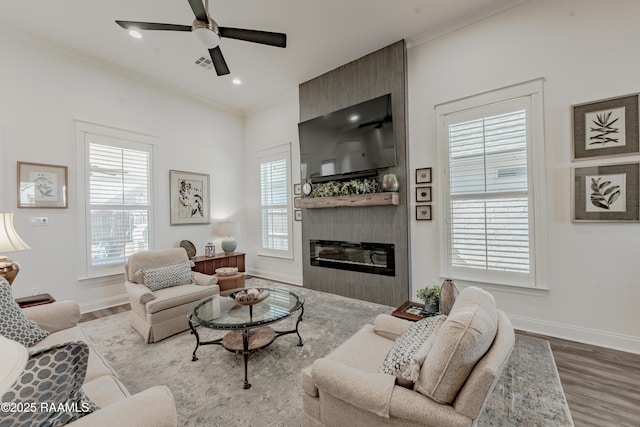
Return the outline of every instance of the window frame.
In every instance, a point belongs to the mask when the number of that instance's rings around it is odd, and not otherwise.
[[[548,289],[545,256],[546,252],[546,206],[544,194],[545,184],[544,124],[543,97],[543,79],[538,79],[510,86],[449,102],[436,105],[436,124],[438,151],[439,187],[441,198],[440,213],[443,223],[440,227],[440,276],[464,281],[523,288]],[[452,266],[450,256],[451,252],[450,229],[451,201],[449,185],[449,152],[447,116],[455,114],[466,114],[477,118],[489,116],[481,112],[492,110],[501,103],[519,98],[525,99],[527,104],[527,152],[529,215],[529,238],[530,270],[529,274],[470,268]]]
[[[89,192],[89,141],[86,135],[93,135],[118,140],[118,144],[101,144],[142,151],[147,151],[149,155],[149,193],[148,216],[148,247],[151,251],[154,247],[155,236],[154,217],[156,198],[154,192],[154,182],[156,181],[155,164],[157,137],[87,122],[75,120],[77,153],[77,184],[78,224],[79,230],[77,243],[78,251],[78,269],[77,274],[80,281],[123,274],[125,265],[127,261],[126,257],[122,262],[113,263],[97,266],[92,265],[91,258],[91,223],[90,218],[91,210]]]
[[[288,259],[293,259],[293,228],[291,182],[292,170],[291,151],[291,143],[287,143],[282,145],[259,151],[256,156],[257,160],[257,166],[258,180],[257,184],[258,204],[258,233],[257,238],[258,242],[258,256]],[[279,160],[286,160],[286,192],[287,198],[286,205],[281,205],[287,209],[287,250],[264,248],[262,239],[263,233],[262,213],[264,206],[262,203],[262,179],[261,168],[262,164]]]

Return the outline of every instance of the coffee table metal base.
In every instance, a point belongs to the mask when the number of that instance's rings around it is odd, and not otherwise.
[[[298,329],[299,324],[302,320],[304,312],[304,305],[300,308],[300,313],[296,322],[295,329],[284,331],[276,331],[272,328],[268,326],[249,328],[245,328],[241,330],[234,330],[228,333],[222,338],[210,341],[202,342],[193,322],[189,319],[189,325],[191,329],[191,333],[196,336],[196,345],[192,357],[192,361],[197,361],[198,359],[196,354],[199,346],[206,345],[220,345],[229,351],[235,352],[243,354],[244,362],[244,375],[245,373],[243,388],[248,389],[252,386],[248,381],[248,356],[253,351],[268,346],[278,337],[289,334],[296,333],[298,337],[298,342],[297,346],[303,346],[303,342]]]

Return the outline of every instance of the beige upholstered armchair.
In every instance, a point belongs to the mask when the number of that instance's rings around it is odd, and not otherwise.
[[[130,256],[125,268],[126,289],[129,295],[131,308],[131,324],[142,336],[149,343],[158,341],[175,334],[189,329],[187,315],[199,299],[219,294],[218,277],[191,271],[191,262],[184,248],[173,248],[169,249],[137,253]]]
[[[474,425],[511,354],[515,341],[514,331],[504,312],[496,310],[494,298],[482,289],[470,287],[465,289],[458,297],[449,315],[440,317],[434,329],[411,358],[410,369],[405,370],[401,380],[396,374],[381,373],[381,367],[401,342],[406,342],[411,330],[416,331],[417,324],[384,314],[377,317],[374,325],[366,325],[326,357],[318,359],[302,371],[303,426],[402,426],[461,427]]]

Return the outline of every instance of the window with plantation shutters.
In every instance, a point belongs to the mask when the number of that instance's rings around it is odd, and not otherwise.
[[[291,257],[292,253],[290,230],[291,230],[291,216],[289,190],[290,176],[290,144],[261,152],[258,157],[260,184],[260,228],[261,254],[274,256]]]
[[[538,171],[542,168],[541,82],[539,81],[437,106],[439,147],[442,154],[440,161],[442,181],[441,186],[443,197],[441,239],[441,267],[443,276],[463,280],[528,287],[543,286],[539,264],[543,215],[538,215],[542,202],[534,190],[543,186],[544,180]]]
[[[152,144],[133,141],[129,138],[124,139],[117,135],[102,134],[92,127],[92,132],[81,132],[84,169],[84,192],[87,276],[99,276],[122,272],[122,266],[130,254],[150,250],[150,232],[152,197],[151,187],[152,165]]]

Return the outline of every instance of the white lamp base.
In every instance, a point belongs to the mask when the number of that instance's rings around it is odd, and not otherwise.
[[[235,239],[236,238],[230,237],[222,240],[221,244],[222,248],[225,253],[229,253],[234,252],[237,246],[237,243]]]

